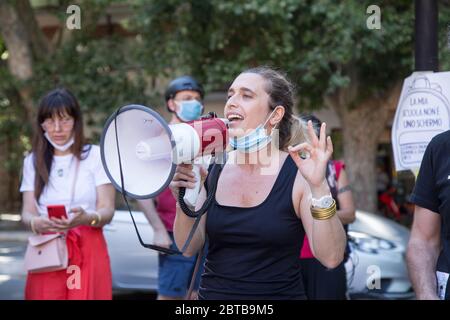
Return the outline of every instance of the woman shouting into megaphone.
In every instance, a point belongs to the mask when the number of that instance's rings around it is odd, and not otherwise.
[[[199,292],[199,299],[305,299],[305,291],[302,283],[298,256],[306,232],[315,257],[326,267],[333,268],[339,265],[343,259],[346,241],[344,229],[336,214],[336,206],[325,178],[326,167],[333,150],[331,139],[326,136],[326,124],[322,126],[318,138],[310,122],[306,131],[310,142],[303,142],[295,146],[290,146],[299,128],[297,119],[293,117],[294,93],[293,87],[283,74],[269,68],[259,67],[242,72],[230,86],[223,115],[230,121],[229,131],[231,151],[220,175],[214,199],[206,214],[204,214],[185,254],[194,255],[201,249],[207,236],[209,243],[208,252]],[[178,204],[174,228],[175,240],[178,247],[183,247],[195,220],[186,216]],[[176,195],[179,187],[192,188],[195,182],[190,165],[179,165],[171,185],[172,192]],[[207,178],[196,205],[198,209],[203,205],[208,193],[208,180]]]

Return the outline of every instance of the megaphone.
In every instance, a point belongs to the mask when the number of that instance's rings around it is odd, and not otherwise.
[[[129,105],[122,107],[107,120],[102,133],[100,146],[102,163],[107,175],[116,189],[135,199],[153,198],[167,188],[175,173],[176,165],[182,163],[192,163],[194,159],[224,151],[228,142],[227,129],[228,120],[219,118],[211,114],[199,120],[177,124],[168,124],[157,112],[143,105]],[[200,175],[198,166],[194,166],[197,181],[195,189],[187,189],[183,199],[189,205],[194,207],[200,188]]]

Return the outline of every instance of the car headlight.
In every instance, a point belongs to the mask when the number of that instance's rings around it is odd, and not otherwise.
[[[368,253],[377,254],[381,251],[386,251],[395,250],[397,246],[394,242],[384,239],[378,238],[368,234],[360,232],[353,231],[349,231],[348,234],[350,242],[359,250]]]

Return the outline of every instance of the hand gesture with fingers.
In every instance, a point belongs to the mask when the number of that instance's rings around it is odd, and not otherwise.
[[[308,121],[308,136],[310,142],[306,142],[293,146],[289,146],[288,150],[292,158],[295,162],[299,170],[312,189],[315,188],[319,188],[325,180],[326,169],[328,161],[331,157],[333,150],[332,142],[330,136],[326,137],[326,125],[324,122],[320,129],[320,134],[319,138],[315,133],[311,121]],[[301,157],[300,153],[309,155],[306,157]]]

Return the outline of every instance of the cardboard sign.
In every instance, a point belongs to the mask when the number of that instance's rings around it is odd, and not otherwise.
[[[396,169],[397,171],[408,170],[417,170],[420,166],[426,148],[431,139],[436,135],[450,129],[450,72],[430,73],[417,72],[405,79],[396,112],[392,130],[392,143]]]

